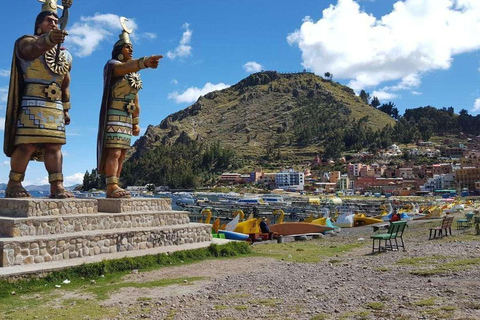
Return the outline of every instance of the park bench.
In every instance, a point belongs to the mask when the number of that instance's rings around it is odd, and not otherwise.
[[[373,241],[372,246],[372,254],[376,253],[375,252],[375,242],[378,241],[378,246],[377,251],[379,252],[389,250],[398,250],[400,246],[405,250],[403,238],[403,233],[407,225],[407,221],[396,221],[390,223],[387,233],[377,234],[370,237]],[[384,241],[384,247],[381,246],[382,241]],[[401,243],[400,245],[397,239],[400,239]],[[392,243],[392,240],[394,240],[395,244]]]
[[[448,234],[452,235],[451,227],[453,222],[454,217],[452,216],[445,216],[442,221],[442,225],[440,226],[434,227],[429,229],[430,233],[429,234],[429,240],[437,238],[437,234],[438,232],[438,236],[442,238],[443,236],[443,231],[445,231],[445,236],[448,236]]]
[[[465,219],[458,219],[457,222],[457,230],[463,229],[467,229],[471,227],[474,214],[475,213],[468,213],[465,215]]]

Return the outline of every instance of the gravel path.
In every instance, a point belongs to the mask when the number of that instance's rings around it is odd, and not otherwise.
[[[326,258],[317,263],[297,263],[261,257],[208,261],[186,266],[168,268],[146,273],[128,275],[128,281],[150,281],[156,279],[202,276],[207,278],[189,285],[181,285],[150,289],[126,288],[113,295],[104,305],[120,307],[119,319],[151,318],[156,319],[383,319],[480,319],[480,237],[472,236],[473,231],[454,231],[454,237],[428,241],[428,228],[434,223],[430,221],[411,221],[404,236],[407,250],[370,255],[372,228],[368,226],[342,230],[337,236],[312,241],[358,242],[360,237],[366,239],[361,247],[333,258]],[[411,274],[418,271],[431,270],[432,274],[427,276]],[[402,259],[410,264],[397,263]]]

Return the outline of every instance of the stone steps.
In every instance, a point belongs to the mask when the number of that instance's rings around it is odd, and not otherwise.
[[[100,213],[76,215],[65,215],[47,216],[24,218],[0,217],[0,237],[13,237],[32,236],[61,234],[93,230],[103,230],[125,228],[164,226],[190,223],[188,212],[182,211],[162,211],[160,212],[143,212],[121,213]]]
[[[18,265],[56,261],[101,255],[106,255],[118,252],[149,249],[158,247],[212,241],[211,225],[192,223],[169,226],[130,228],[122,228],[116,229],[87,231],[63,234],[32,236],[25,236],[13,238],[0,238],[0,266],[7,267]]]
[[[52,216],[70,214],[91,214],[101,212],[109,213],[142,212],[148,212],[171,211],[171,198],[142,198],[120,199],[61,199],[35,198],[25,198],[23,199],[1,199],[0,208],[0,216],[7,217],[29,217]]]
[[[141,198],[119,199],[114,199],[98,198],[98,212],[114,213],[137,212],[149,212],[168,211],[172,210],[171,202],[171,198]]]
[[[7,217],[33,217],[57,215],[70,214],[90,214],[98,212],[98,204],[97,199],[64,199],[60,200],[56,199],[34,198],[27,198],[23,199],[1,199],[0,210],[0,216]]]

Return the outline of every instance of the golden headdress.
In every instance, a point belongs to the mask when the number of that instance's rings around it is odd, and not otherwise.
[[[57,4],[57,0],[37,0],[42,3],[42,12],[49,11],[47,12],[52,12],[56,14],[57,14],[57,9],[59,8],[63,10],[63,6]]]
[[[114,48],[124,46],[122,45],[128,44],[132,44],[131,40],[130,39],[129,34],[132,33],[132,29],[129,29],[126,25],[126,21],[128,21],[128,19],[124,17],[120,17],[120,23],[122,27],[122,32],[119,36],[119,40],[114,44]]]

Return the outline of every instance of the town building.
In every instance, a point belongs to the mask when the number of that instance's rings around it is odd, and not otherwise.
[[[350,182],[349,178],[347,174],[344,174],[343,176],[342,174],[337,182],[337,189],[343,191],[345,191],[351,189]]]
[[[241,174],[237,173],[223,173],[219,178],[218,184],[236,184],[240,182],[240,178]]]
[[[347,171],[348,175],[352,177],[356,177],[360,176],[360,171],[362,168],[363,164],[361,163],[357,163],[353,164],[349,163],[347,166]]]
[[[289,190],[304,191],[304,172],[297,172],[292,170],[288,170],[290,171],[275,173],[275,183],[276,187],[282,189]]]
[[[475,183],[480,180],[480,168],[474,167],[464,167],[455,171],[455,178],[459,188],[461,189],[466,188],[468,188],[468,190],[475,190]]]
[[[422,191],[426,191],[433,192],[437,190],[454,189],[456,189],[457,183],[456,185],[455,174],[451,173],[447,174],[440,174],[434,175],[431,179],[430,177],[427,181],[421,188]]]

